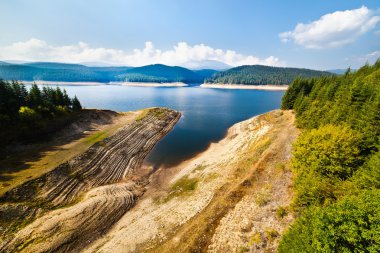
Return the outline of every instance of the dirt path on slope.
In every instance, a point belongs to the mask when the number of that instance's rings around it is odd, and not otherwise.
[[[226,137],[219,142],[211,145],[208,150],[174,168],[161,169],[152,175],[151,182],[146,193],[136,206],[127,213],[100,239],[94,242],[85,252],[222,252],[275,251],[280,235],[292,220],[292,216],[286,212],[292,198],[291,181],[291,173],[288,167],[292,143],[298,133],[294,125],[294,115],[289,111],[277,110],[239,123],[230,128]]]

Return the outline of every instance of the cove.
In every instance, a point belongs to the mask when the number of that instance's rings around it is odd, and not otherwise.
[[[97,86],[62,86],[70,96],[77,96],[85,108],[107,109],[122,112],[152,107],[165,107],[180,111],[183,116],[172,131],[158,143],[145,161],[156,167],[163,166],[172,166],[197,154],[207,148],[210,143],[222,139],[229,127],[236,123],[256,115],[261,114],[280,107],[283,91],[247,90],[213,89],[200,88],[196,86],[168,88],[142,87],[129,87],[117,85],[101,85]]]

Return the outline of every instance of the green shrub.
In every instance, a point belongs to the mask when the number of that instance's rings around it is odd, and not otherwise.
[[[361,149],[360,145],[362,137],[360,133],[345,126],[326,125],[321,127],[320,128],[305,132],[298,138],[293,147],[293,156],[292,167],[298,172],[305,173],[315,172],[320,175],[327,177],[337,177],[344,180],[352,175],[355,169],[362,163],[363,159],[361,155]]]
[[[279,252],[376,252],[380,252],[380,190],[372,190],[370,191],[364,191],[357,196],[346,197],[339,201],[324,208],[320,207],[313,207],[304,212],[302,216],[298,218],[283,237],[279,246]]]
[[[40,116],[35,110],[30,108],[26,106],[21,106],[19,110],[19,116],[22,121],[29,123],[31,123],[39,119],[40,117]]]
[[[281,207],[281,206],[277,208],[276,211],[276,217],[279,219],[281,219],[285,217],[288,213],[287,209],[283,207]]]
[[[361,141],[361,136],[358,132],[351,129],[346,126],[339,126],[327,125],[319,128],[304,132],[293,145],[293,152],[292,167],[296,175],[295,183],[296,195],[295,203],[299,206],[306,206],[316,204],[330,203],[336,200],[335,192],[343,181],[351,177],[355,171],[363,161],[360,145]]]

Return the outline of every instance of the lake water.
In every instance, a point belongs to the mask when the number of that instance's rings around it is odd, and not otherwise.
[[[99,86],[63,86],[70,96],[77,95],[83,106],[87,108],[109,109],[121,112],[141,109],[149,107],[165,107],[180,111],[184,114],[175,127],[163,140],[158,143],[147,159],[148,162],[156,166],[169,166],[191,157],[207,148],[210,142],[216,142],[224,137],[228,128],[238,122],[280,107],[281,99],[284,93],[283,91],[241,90],[208,89],[195,86],[189,87],[174,88],[128,87],[116,85],[103,85]]]

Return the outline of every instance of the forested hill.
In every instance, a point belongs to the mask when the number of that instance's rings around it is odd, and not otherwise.
[[[0,79],[7,80],[34,81],[40,80],[47,81],[85,82],[103,82],[105,83],[115,81],[148,82],[174,82],[197,83],[203,82],[205,78],[209,77],[216,72],[211,70],[200,70],[194,71],[180,67],[174,67],[158,64],[139,67],[90,67],[78,64],[72,64],[41,62],[18,64],[12,64],[4,62],[0,62]]]
[[[77,81],[86,82],[107,82],[115,80],[115,77],[125,72],[130,67],[88,67],[83,65],[77,64],[51,63],[37,62],[36,63],[16,64],[0,64],[0,78],[6,80],[12,80],[33,81],[37,80],[52,81],[64,81],[73,82]]]
[[[294,188],[296,192],[292,209],[297,211],[298,217],[295,222],[281,240],[279,252],[380,252],[380,108],[380,59],[373,66],[367,65],[354,72],[347,70],[344,75],[324,77],[316,79],[296,79],[290,86],[283,98],[282,108],[295,110],[297,126],[303,131],[293,146],[292,168],[295,176]]]
[[[256,85],[287,85],[291,83],[296,77],[303,77],[307,78],[324,76],[333,75],[333,74],[329,72],[306,69],[297,68],[293,68],[275,67],[259,65],[245,65],[220,72],[216,73],[212,77],[205,80],[205,83],[235,84]]]
[[[126,73],[118,76],[118,79],[131,82],[174,82],[195,83],[199,83],[203,82],[205,78],[209,77],[217,71],[210,70],[203,70],[193,71],[182,67],[174,66],[170,66],[159,64],[154,64],[141,67],[132,68],[126,71]]]

